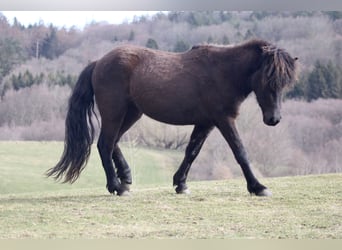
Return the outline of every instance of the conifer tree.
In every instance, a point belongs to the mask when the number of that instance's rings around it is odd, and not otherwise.
[[[148,48],[155,49],[159,49],[157,42],[153,39],[151,38],[149,38],[146,43],[146,47]]]
[[[308,82],[306,90],[307,94],[307,100],[310,101],[320,98],[324,98],[326,95],[328,87],[326,81],[324,73],[325,70],[323,64],[319,61],[318,60],[315,64],[313,71],[309,74],[308,78]]]

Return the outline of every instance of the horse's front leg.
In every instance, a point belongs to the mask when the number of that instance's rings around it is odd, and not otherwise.
[[[252,171],[248,160],[247,155],[235,125],[235,119],[230,117],[224,118],[226,119],[221,119],[217,122],[217,126],[220,131],[228,143],[233,152],[235,158],[241,167],[244,175],[247,182],[247,188],[250,193],[259,196],[271,196],[271,192],[257,180]]]
[[[173,178],[173,185],[176,186],[176,191],[178,194],[189,193],[189,189],[187,188],[186,181],[191,165],[199,153],[204,142],[208,136],[213,127],[212,125],[208,125],[202,126],[196,125],[193,130],[187,147],[185,152],[185,156],[179,168],[175,174]]]

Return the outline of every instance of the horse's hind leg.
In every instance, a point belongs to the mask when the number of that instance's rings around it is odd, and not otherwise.
[[[129,185],[132,184],[132,179],[130,167],[128,165],[121,151],[119,146],[117,144],[121,137],[142,115],[142,114],[135,106],[131,105],[126,113],[125,117],[116,140],[115,145],[112,156],[112,158],[114,162],[117,169],[117,174],[121,182],[121,192],[124,193],[125,191],[129,191]]]
[[[100,155],[103,167],[105,171],[107,182],[107,188],[110,193],[114,193],[117,192],[118,194],[121,192],[120,187],[120,182],[115,171],[112,159],[112,155],[115,147],[115,142],[119,132],[123,120],[123,116],[115,120],[102,119],[102,123],[100,135],[97,146],[98,146],[98,150]]]
[[[132,184],[132,179],[131,172],[130,168],[125,159],[121,151],[120,146],[116,145],[113,151],[112,158],[115,164],[117,171],[117,175],[120,180],[120,190],[119,195],[123,195],[124,194],[130,190],[129,185]]]
[[[181,193],[189,193],[186,183],[187,176],[190,169],[192,163],[198,155],[205,140],[207,138],[213,127],[214,126],[200,126],[196,125],[194,128],[190,138],[190,141],[186,149],[185,156],[179,168],[175,174],[173,178],[173,185],[176,186],[176,192],[180,194]]]

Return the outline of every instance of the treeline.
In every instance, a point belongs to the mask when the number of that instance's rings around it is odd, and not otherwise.
[[[91,22],[82,31],[74,27],[69,29],[56,27],[52,24],[47,26],[42,22],[25,27],[16,18],[12,22],[0,13],[0,93],[2,97],[8,89],[16,89],[28,87],[43,82],[54,84],[73,86],[73,82],[78,75],[79,71],[63,70],[44,66],[40,68],[30,66],[36,60],[42,60],[46,63],[56,60],[73,50],[77,51],[72,57],[73,63],[84,65],[103,55],[92,51],[99,48],[98,44],[108,43],[105,48],[97,51],[104,53],[121,43],[132,43],[151,48],[177,52],[185,51],[195,44],[208,43],[227,44],[238,43],[248,39],[259,38],[271,41],[286,49],[292,54],[300,58],[301,70],[298,84],[286,97],[291,98],[300,98],[311,101],[320,98],[342,98],[341,68],[342,42],[342,12],[336,11],[259,12],[251,11],[238,12],[234,11],[193,11],[189,12],[177,12],[159,13],[153,16],[136,16],[132,23],[124,23],[119,25]],[[78,65],[70,67],[79,70]]]
[[[286,97],[292,99],[304,99],[308,101],[315,100],[321,98],[326,99],[330,98],[337,99],[342,99],[342,69],[341,65],[332,64],[332,60],[325,64],[318,60],[315,64],[313,69],[306,74],[301,74],[300,78],[295,85],[291,91],[287,92]]]

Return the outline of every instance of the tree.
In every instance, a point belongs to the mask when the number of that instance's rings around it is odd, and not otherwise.
[[[341,97],[340,94],[339,77],[339,73],[337,67],[333,65],[334,64],[330,61],[329,61],[325,68],[324,72],[324,76],[326,81],[327,87],[327,92],[326,94],[327,98],[337,98]]]
[[[128,39],[128,41],[133,41],[135,38],[135,32],[132,30],[131,29]]]
[[[342,11],[324,11],[323,13],[327,15],[331,19],[334,21],[338,19],[342,19]]]
[[[157,42],[153,39],[151,38],[150,37],[147,41],[145,46],[148,48],[155,49],[159,49]]]
[[[13,26],[22,30],[25,28],[18,20],[15,16],[13,20]]]
[[[230,21],[232,19],[232,15],[231,12],[227,11],[220,11],[219,14],[220,18],[222,22]]]
[[[174,48],[174,52],[182,52],[187,51],[190,47],[190,45],[182,40],[178,40],[175,45]]]
[[[327,92],[327,85],[324,73],[324,65],[319,61],[318,60],[315,64],[313,71],[309,74],[308,79],[307,90],[306,88],[307,96],[307,101],[311,101],[316,99],[325,97],[325,93]]]
[[[15,65],[20,63],[24,58],[23,52],[21,47],[18,41],[12,38],[7,38],[1,39],[0,37],[0,80],[5,76],[10,73],[10,72]]]
[[[57,28],[56,28],[51,25],[50,25],[49,29],[49,33],[45,39],[42,45],[41,51],[41,55],[47,58],[48,59],[53,59],[57,57],[59,55],[58,50],[58,45]]]
[[[306,88],[308,80],[307,81],[308,75],[309,74],[302,74],[299,79],[298,82],[296,82],[292,89],[287,92],[285,97],[291,99],[302,99],[306,97]]]
[[[254,34],[250,29],[248,29],[245,35],[245,40],[248,40],[256,36]]]
[[[258,20],[261,20],[270,15],[270,13],[266,11],[254,11],[251,15],[252,20],[254,18]]]
[[[222,43],[223,45],[227,45],[231,43],[230,42],[229,39],[227,35],[224,35],[222,39]]]
[[[306,89],[307,95],[307,100],[310,101],[320,98],[342,98],[341,73],[341,69],[330,61],[325,65],[318,60],[315,64],[314,68],[308,77],[307,85]]]
[[[44,78],[44,74],[42,73],[39,74],[34,76],[29,70],[27,70],[23,73],[20,72],[20,73],[16,75],[11,75],[10,82],[10,86],[12,86],[14,90],[18,90],[23,88],[30,87],[35,84],[39,85],[40,84],[41,84]]]

